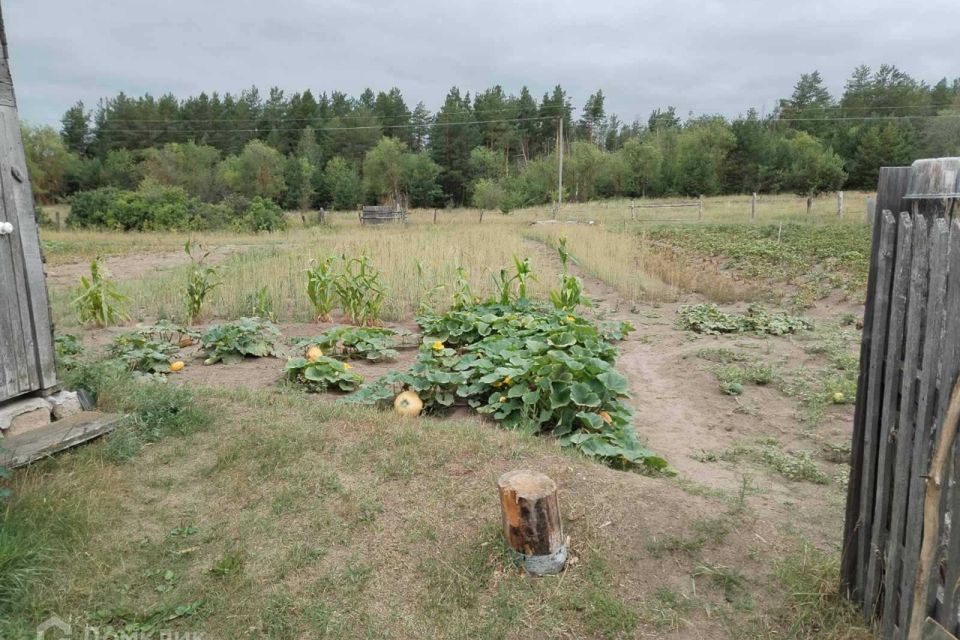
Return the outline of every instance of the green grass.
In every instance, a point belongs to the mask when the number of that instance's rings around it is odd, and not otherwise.
[[[717,459],[722,461],[736,464],[745,460],[761,464],[770,468],[789,480],[810,482],[816,484],[828,484],[830,480],[829,476],[823,472],[809,451],[785,451],[780,443],[774,438],[765,438],[753,444],[739,444],[715,455]]]
[[[725,267],[734,269],[750,280],[786,282],[797,286],[791,301],[803,308],[837,290],[858,299],[865,289],[869,260],[871,231],[869,226],[861,224],[812,225],[792,223],[783,225],[766,224],[760,225],[724,224],[689,226],[663,226],[642,230],[642,235],[651,242],[665,244],[685,252],[722,259]]]

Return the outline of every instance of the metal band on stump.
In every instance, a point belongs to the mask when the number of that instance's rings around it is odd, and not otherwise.
[[[566,555],[558,504],[556,483],[546,475],[526,470],[517,470],[502,474],[497,483],[502,510],[504,533],[509,546],[520,556],[527,571],[535,575],[555,574],[562,570],[566,560]]]

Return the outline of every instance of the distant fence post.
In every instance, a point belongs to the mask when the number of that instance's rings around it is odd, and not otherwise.
[[[704,197],[701,193],[698,200],[698,221],[703,221],[703,212]]]
[[[636,215],[635,211],[636,207],[634,200],[631,200],[629,205],[630,211],[630,216],[631,220],[635,220],[636,219]]]
[[[839,218],[843,218],[844,208],[844,195],[842,190],[837,192],[837,215]]]
[[[756,220],[757,193],[753,192],[752,196],[751,205],[751,220]]]

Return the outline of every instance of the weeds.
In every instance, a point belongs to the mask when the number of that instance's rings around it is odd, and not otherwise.
[[[729,314],[719,310],[715,304],[697,304],[680,307],[679,313],[680,317],[678,323],[680,328],[708,335],[716,335],[730,333],[754,333],[780,336],[812,328],[812,324],[804,318],[781,313],[770,313],[760,306],[753,304],[749,306],[746,314]]]
[[[712,370],[720,385],[721,391],[728,395],[739,395],[743,392],[743,384],[750,383],[763,387],[773,381],[775,377],[773,369],[770,365],[762,363],[753,363],[745,366],[730,364],[714,366]]]
[[[735,463],[745,459],[761,463],[768,466],[787,479],[795,481],[805,481],[817,484],[828,484],[830,479],[819,467],[809,451],[787,452],[782,447],[776,440],[768,439],[759,442],[755,445],[738,445],[720,454],[719,458],[724,461]]]

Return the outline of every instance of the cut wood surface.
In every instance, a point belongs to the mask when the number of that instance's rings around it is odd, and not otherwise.
[[[547,555],[555,553],[563,546],[563,540],[557,495],[557,487],[554,481],[541,473],[525,470],[515,470],[502,475],[497,482],[502,510],[504,531],[508,544],[514,551],[527,555]]]

